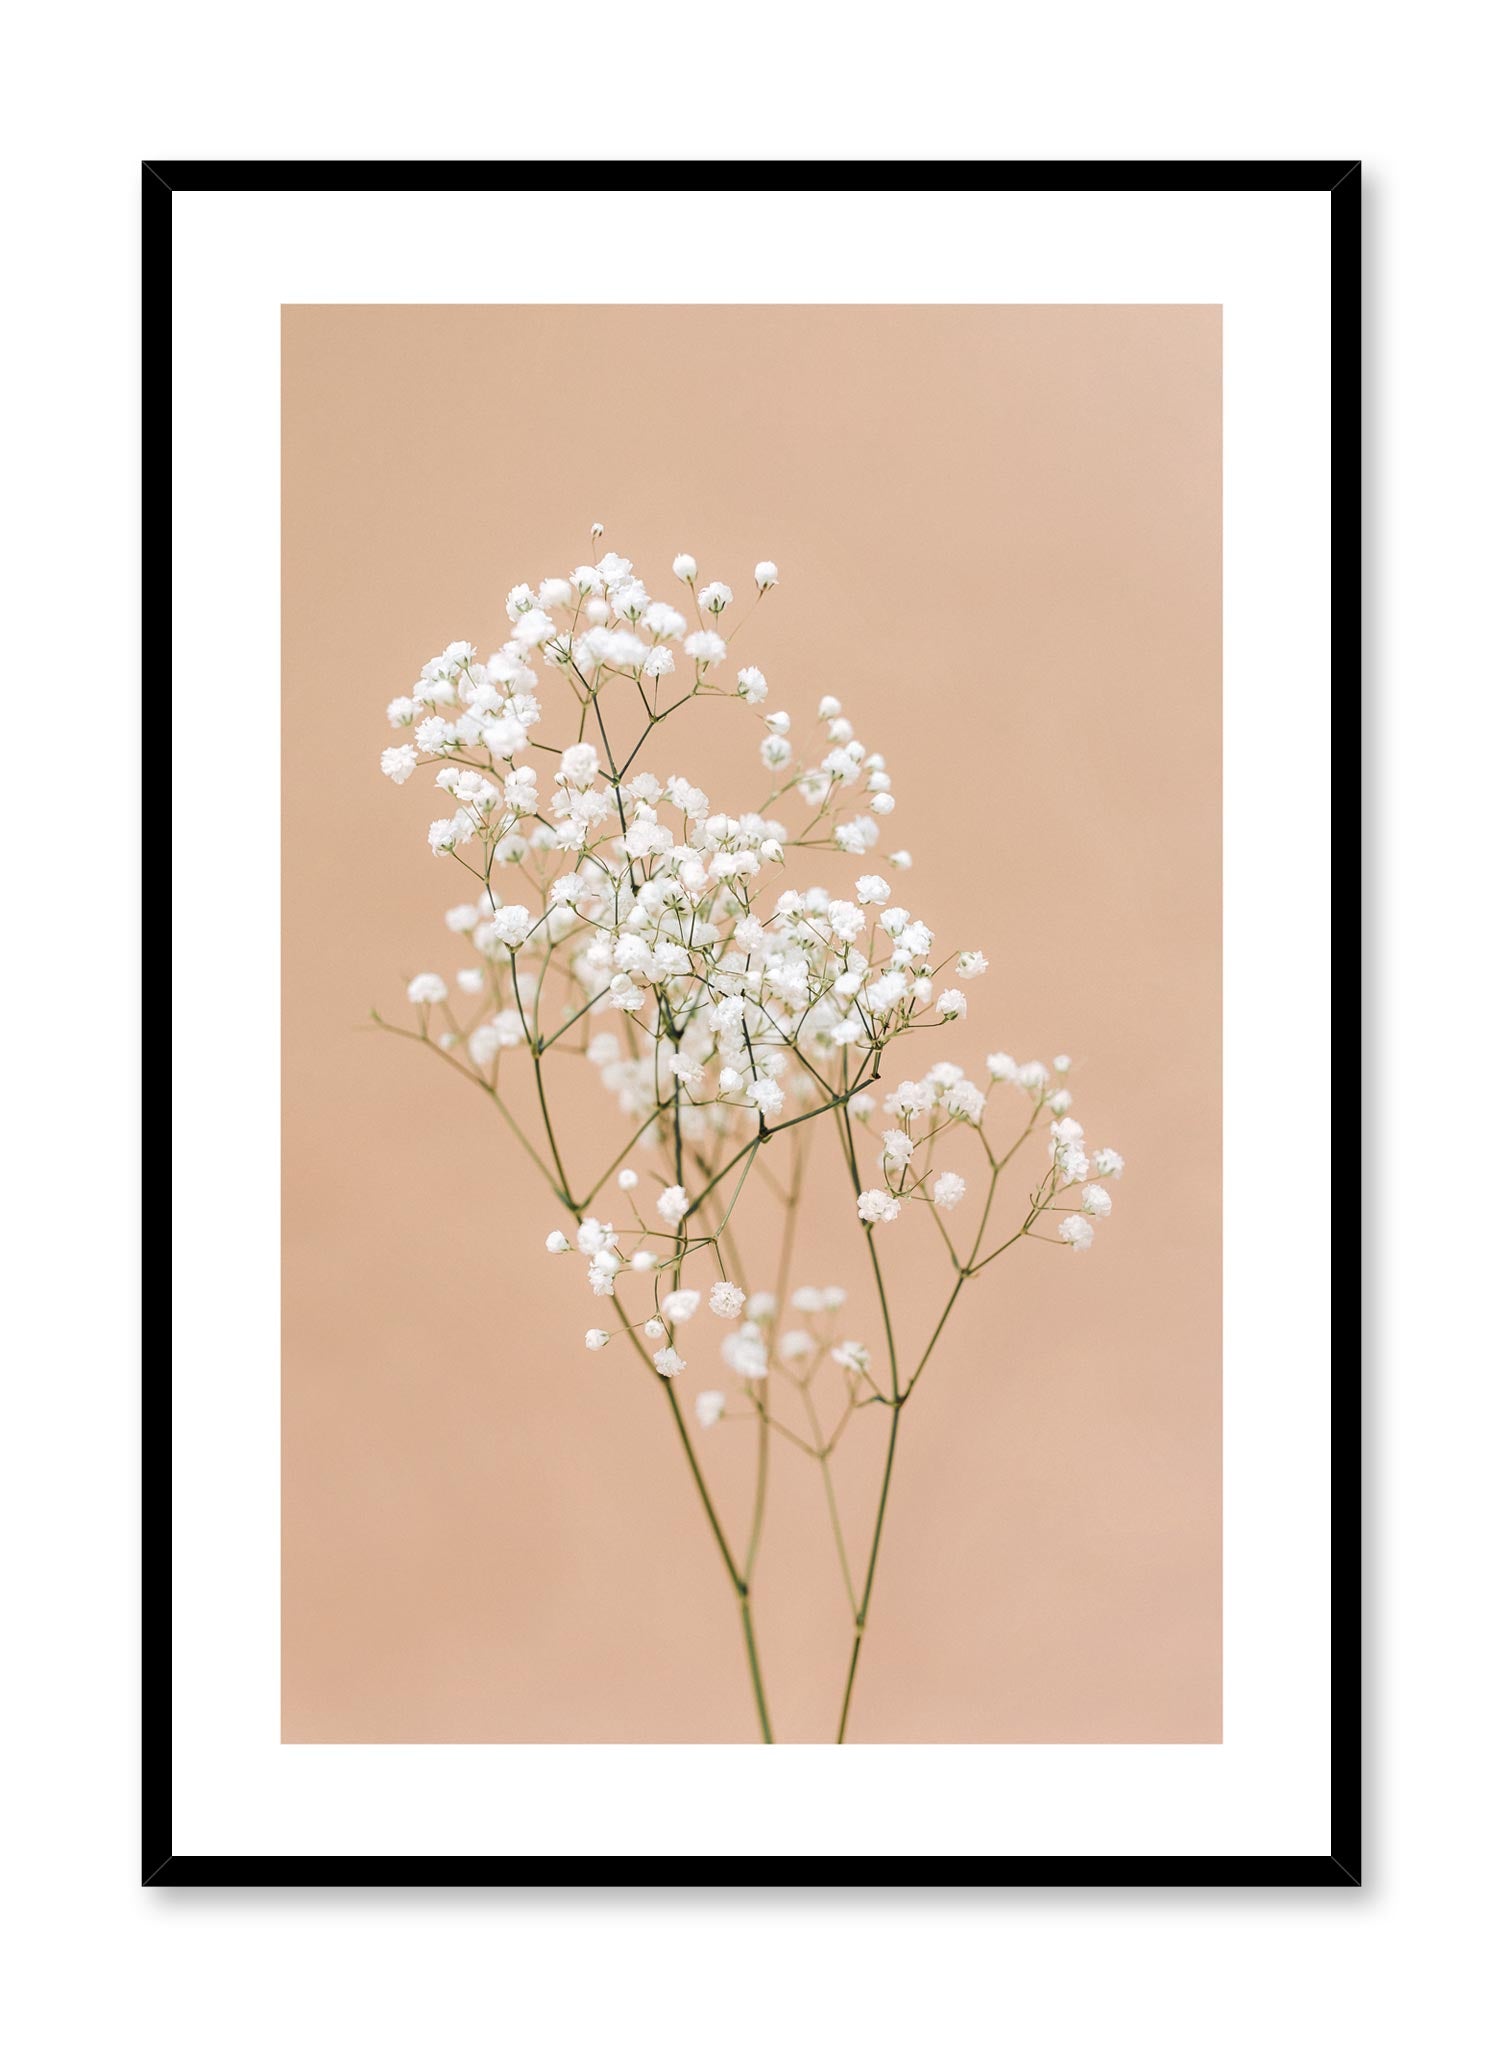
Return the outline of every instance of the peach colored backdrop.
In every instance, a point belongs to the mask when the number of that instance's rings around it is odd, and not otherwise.
[[[407,976],[463,962],[440,917],[469,879],[427,853],[431,774],[397,791],[377,773],[386,704],[449,639],[500,644],[506,588],[587,560],[591,519],[663,595],[679,548],[749,599],[753,561],[776,558],[784,581],[736,643],[796,714],[831,689],[895,770],[899,807],[883,840],[915,854],[902,897],[951,944],[979,945],[993,962],[953,1037],[919,1039],[893,1079],[940,1057],[1075,1055],[1072,1083],[1088,1136],[1127,1155],[1116,1211],[1083,1258],[1018,1246],[964,1297],[905,1425],[850,1737],[861,1742],[1203,1742],[1220,1740],[1220,324],[1216,308],[297,308],[284,313],[284,1739],[299,1742],[755,1740],[736,1614],[662,1402],[621,1345],[591,1356],[579,1341],[592,1307],[576,1264],[542,1256],[546,1198],[484,1100],[427,1054],[362,1024],[373,1004],[405,1023]],[[775,1464],[757,1606],[778,1739],[831,1739],[850,1636],[813,1468],[789,1448]],[[649,765],[693,773],[730,809],[758,795],[748,713],[716,705]],[[794,1280],[850,1285],[852,1330],[873,1340],[847,1192],[832,1173],[803,1235]],[[708,1475],[741,1529],[752,1433],[722,1428],[702,1442]],[[615,1150],[617,1113],[590,1071],[563,1110],[567,1144]],[[874,1496],[879,1427],[836,1464],[858,1548]],[[932,1260],[904,1281],[907,1330],[944,1297]],[[730,1381],[709,1359],[679,1389]]]

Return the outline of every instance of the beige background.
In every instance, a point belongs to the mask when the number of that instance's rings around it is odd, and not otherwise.
[[[291,1741],[704,1741],[756,1739],[734,1610],[661,1399],[619,1345],[589,1356],[579,1342],[591,1309],[576,1266],[540,1255],[546,1199],[484,1100],[426,1054],[362,1024],[372,1004],[404,1022],[406,977],[463,961],[440,919],[468,879],[426,852],[429,774],[396,791],[377,772],[386,704],[450,638],[500,644],[506,588],[587,559],[592,518],[662,595],[678,548],[749,598],[754,560],[775,557],[785,580],[736,643],[795,714],[831,689],[895,770],[899,809],[884,840],[916,856],[903,898],[951,943],[980,945],[993,962],[945,1055],[1070,1053],[1086,1133],[1128,1157],[1116,1211],[1084,1258],[1019,1246],[966,1295],[906,1420],[850,1737],[856,1741],[1199,1742],[1220,1740],[1220,322],[1217,308],[519,309],[306,307],[284,314],[284,1737]],[[791,1449],[775,1463],[757,1610],[778,1739],[831,1737],[850,1637],[813,1469]],[[696,774],[731,809],[759,794],[745,710],[719,705],[653,766]],[[849,1285],[851,1333],[870,1335],[858,1243],[832,1172],[802,1240],[794,1279]],[[627,1133],[591,1073],[562,1112],[570,1143],[603,1164]],[[707,1473],[742,1531],[751,1431],[723,1428],[702,1441]],[[852,1432],[836,1466],[857,1546],[871,1509],[880,1428]],[[904,1246],[905,1329],[917,1335],[945,1294],[928,1231]],[[941,1042],[926,1036],[889,1073],[920,1072]],[[730,1383],[708,1358],[679,1388]]]

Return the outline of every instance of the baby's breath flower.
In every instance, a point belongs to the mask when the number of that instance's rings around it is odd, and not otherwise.
[[[883,1106],[887,1114],[896,1116],[905,1121],[932,1108],[936,1099],[933,1087],[928,1082],[903,1082],[887,1097]]]
[[[559,779],[578,788],[587,788],[599,773],[600,761],[597,751],[592,743],[580,742],[565,749],[560,762]]]
[[[410,982],[420,1038],[497,1096],[565,1068],[554,1104],[582,1073],[617,1106],[631,1135],[566,1168],[554,1141],[566,1134],[541,1100],[555,1189],[615,1186],[629,1197],[624,1226],[583,1214],[544,1238],[550,1257],[578,1250],[584,1287],[615,1313],[664,1379],[684,1372],[676,1340],[707,1298],[723,1365],[747,1383],[766,1379],[775,1360],[811,1394],[822,1366],[842,1370],[852,1414],[879,1398],[863,1343],[831,1337],[847,1296],[838,1284],[797,1288],[783,1328],[777,1296],[725,1278],[726,1224],[740,1199],[762,1199],[761,1151],[796,1126],[799,1146],[835,1111],[862,1229],[893,1222],[909,1200],[952,1212],[968,1192],[949,1160],[985,1150],[990,1178],[968,1279],[1053,1210],[1063,1245],[1087,1249],[1124,1163],[1111,1149],[1089,1152],[1064,1079],[1072,1064],[989,1055],[981,1086],[951,1059],[903,1080],[901,1038],[967,1015],[966,987],[989,963],[893,896],[913,867],[908,851],[877,851],[896,800],[889,758],[866,744],[861,707],[832,695],[769,713],[767,677],[749,658],[726,683],[728,585],[701,582],[694,556],[673,557],[673,574],[692,594],[678,610],[624,554],[603,550],[597,562],[508,587],[503,645],[482,662],[472,642],[453,640],[385,710],[394,743],[380,751],[381,773],[398,787],[426,769],[449,812],[428,828],[431,851],[460,860],[480,894],[441,913],[459,962]],[[696,755],[672,756],[685,721],[662,722],[693,698],[734,696],[754,707],[739,793],[706,792],[681,772]],[[1027,1134],[1033,1147],[1031,1202],[1024,1230],[998,1177]],[[893,1399],[902,1405],[935,1346],[894,1359]],[[764,1183],[787,1204],[805,1177],[769,1157]],[[897,655],[877,636],[858,658],[903,682]],[[708,1390],[693,1405],[704,1429],[726,1414],[726,1395]],[[445,1013],[450,985],[474,1004],[463,1030]],[[776,563],[757,562],[758,599],[779,582]],[[879,1104],[887,1110],[874,1161],[865,1136]],[[585,1330],[591,1352],[610,1342],[610,1326]],[[945,960],[957,986],[938,987]]]
[[[979,1125],[983,1117],[986,1100],[984,1092],[975,1085],[962,1077],[946,1087],[941,1104],[951,1116],[963,1122]]]
[[[699,666],[714,666],[724,661],[726,654],[726,644],[718,634],[708,630],[701,630],[689,635],[683,643],[686,654]]]
[[[766,1341],[758,1324],[749,1320],[725,1339],[722,1345],[722,1358],[729,1367],[743,1378],[754,1380],[766,1378],[769,1370]]]
[[[513,950],[522,945],[529,935],[534,921],[532,912],[524,905],[498,906],[488,931],[502,947]]]

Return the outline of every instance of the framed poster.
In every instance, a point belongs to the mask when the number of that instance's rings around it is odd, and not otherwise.
[[[1331,712],[1357,682],[1358,166],[1333,164],[644,165],[618,194],[589,165],[145,164],[146,647],[172,646],[175,729],[224,728],[174,761],[174,1347],[146,1382],[145,1883],[1357,1884],[1358,1361],[1332,1338],[1332,1234],[1294,1204],[1330,1051]],[[206,803],[234,818],[235,920],[197,829]]]

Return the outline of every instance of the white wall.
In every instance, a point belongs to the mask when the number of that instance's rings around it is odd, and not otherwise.
[[[1497,1574],[1489,1569],[1499,1401],[1486,1192],[1499,1158],[1493,825],[1498,780],[1496,174],[1489,157],[1491,79],[1472,9],[1441,0],[1392,36],[1369,7],[1081,6],[1059,14],[763,5],[740,19],[659,5],[503,14],[435,4],[416,18],[270,1],[252,17],[161,5],[28,16],[10,32],[8,394],[20,419],[3,511],[13,740],[4,803],[8,1188],[4,1552],[7,1568],[6,2008],[25,2042],[463,2041],[958,2039],[1165,2044],[1470,2037],[1483,1983],[1484,1885],[1495,1796]],[[1363,157],[1366,163],[1370,366],[1369,839],[1378,912],[1368,976],[1379,1006],[1369,1115],[1372,1583],[1368,1884],[1362,1894],[1074,1894],[721,1900],[141,1893],[136,1878],[133,880],[137,160],[156,157],[616,154],[640,154]],[[89,704],[59,731],[38,683],[82,665]],[[1355,1149],[1359,1048],[1342,1079]],[[1350,821],[1345,882],[1355,916],[1359,841]],[[144,742],[154,758],[166,740],[149,697]],[[1290,1144],[1298,1144],[1297,1048],[1291,1048]],[[1348,1153],[1331,1170],[1350,1203],[1357,1169]]]

